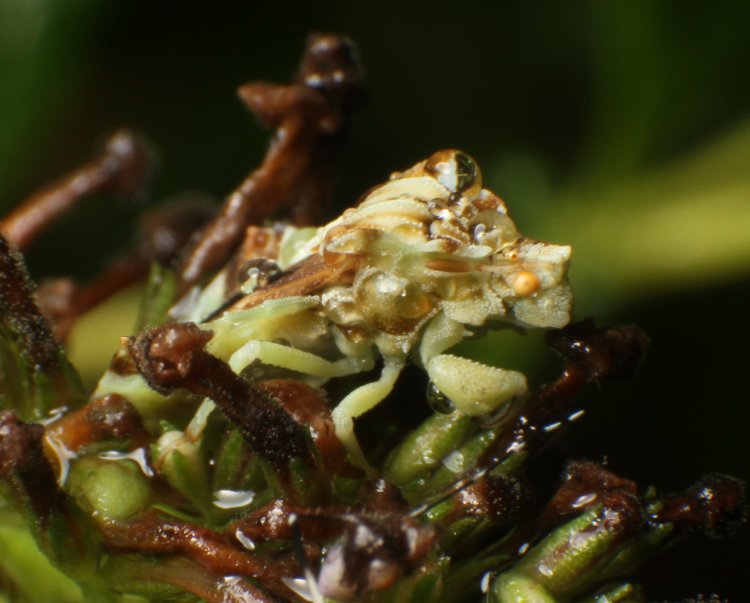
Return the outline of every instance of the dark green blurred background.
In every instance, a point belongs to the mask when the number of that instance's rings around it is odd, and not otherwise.
[[[217,9],[204,2],[0,0],[0,206],[6,211],[34,189],[87,159],[95,142],[123,123],[146,132],[162,155],[150,204],[186,190],[203,190],[220,199],[262,158],[268,137],[233,95],[237,85],[252,79],[285,81],[294,70],[307,32],[318,30],[345,33],[357,42],[367,74],[370,102],[356,123],[337,194],[338,209],[351,204],[362,191],[440,148],[459,147],[479,160],[488,186],[504,197],[521,230],[531,236],[575,245],[571,278],[577,291],[577,318],[593,314],[599,321],[637,323],[649,333],[653,346],[638,382],[591,393],[589,418],[574,427],[567,443],[573,456],[607,461],[612,470],[668,492],[688,485],[701,474],[713,470],[750,478],[748,424],[750,253],[750,3],[737,1],[689,2],[644,1],[434,2],[423,4],[399,2],[222,2]],[[130,241],[137,209],[101,198],[87,203],[44,236],[27,255],[34,277],[71,273],[90,277]],[[746,528],[733,542],[700,541],[662,557],[644,576],[655,598],[716,592],[742,600],[750,597],[744,578],[750,540]],[[95,336],[108,327],[121,335],[131,296],[74,337],[72,354],[90,380],[106,362],[117,341]],[[472,352],[493,363],[520,366],[540,380],[554,373],[555,362],[542,352],[538,337],[527,342],[499,335]]]

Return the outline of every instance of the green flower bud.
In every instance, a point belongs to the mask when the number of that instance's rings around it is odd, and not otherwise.
[[[127,519],[137,515],[146,509],[150,502],[151,492],[148,482],[137,463],[129,460],[111,461],[92,456],[86,456],[72,463],[68,482],[71,494],[76,495],[83,507],[90,509],[92,514],[108,519]]]

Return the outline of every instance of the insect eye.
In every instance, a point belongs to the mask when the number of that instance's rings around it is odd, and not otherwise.
[[[461,151],[445,150],[434,154],[428,159],[425,169],[442,185],[454,194],[462,193],[468,195],[477,193],[481,188],[481,174],[475,161],[469,156]]]

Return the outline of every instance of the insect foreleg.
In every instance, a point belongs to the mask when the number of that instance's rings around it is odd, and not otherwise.
[[[371,369],[373,364],[373,357],[355,358],[346,358],[336,361],[328,361],[315,354],[274,342],[254,340],[244,345],[231,356],[229,363],[233,370],[238,373],[256,359],[268,364],[297,371],[314,377],[326,379],[334,377],[342,377]]]

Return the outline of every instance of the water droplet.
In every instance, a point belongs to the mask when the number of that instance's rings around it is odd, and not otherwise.
[[[473,236],[476,242],[482,244],[482,239],[486,233],[487,229],[485,225],[480,223],[475,226],[473,230]]]
[[[526,441],[519,441],[517,440],[512,443],[506,448],[506,453],[509,454],[518,452],[522,450],[526,447]]]
[[[446,207],[445,200],[437,198],[431,201],[428,205],[428,211],[436,218],[441,220],[445,219],[449,219],[455,217],[453,213],[450,209]]]
[[[450,454],[443,459],[442,464],[449,470],[455,473],[459,473],[463,471],[465,467],[466,460],[463,454],[460,451],[456,450]]]
[[[550,577],[554,574],[553,569],[548,566],[542,563],[537,566],[539,573],[546,577]]]
[[[480,582],[480,586],[481,592],[486,594],[489,591],[490,581],[492,577],[492,572],[488,571],[482,577]]]
[[[525,554],[529,549],[530,547],[530,543],[526,542],[519,547],[518,551],[518,555],[521,556]]]
[[[571,505],[572,508],[577,509],[586,505],[591,502],[597,498],[597,493],[589,493],[579,496]]]
[[[60,406],[49,411],[46,417],[39,420],[38,423],[44,426],[46,426],[56,421],[64,415],[68,410],[68,406]]]
[[[400,295],[404,290],[404,284],[398,279],[387,273],[381,272],[376,275],[374,286],[379,293],[386,295]]]
[[[521,398],[517,396],[507,402],[502,404],[492,411],[477,418],[483,427],[490,428],[494,428],[498,427],[507,421],[511,416],[511,412],[517,405]]]
[[[230,509],[243,507],[251,503],[255,495],[255,492],[251,490],[239,490],[221,489],[214,492],[214,497],[213,504],[220,509]]]
[[[130,452],[112,451],[106,451],[99,454],[99,458],[106,460],[131,460],[137,463],[145,476],[152,477],[154,473],[148,462],[145,448],[141,447]]]
[[[449,398],[438,389],[432,381],[430,381],[427,386],[426,397],[430,408],[435,412],[441,414],[449,414],[454,413],[455,409]]]
[[[237,528],[235,532],[235,538],[248,550],[252,551],[255,549],[255,545],[254,541],[244,534],[240,528]]]
[[[281,271],[279,267],[274,261],[264,258],[254,258],[245,263],[240,269],[238,273],[238,280],[241,284],[242,293],[248,294],[252,292],[256,289],[265,286],[280,275]]]
[[[584,415],[585,411],[583,410],[579,410],[575,412],[568,416],[568,421],[572,421],[576,420],[582,416]]]
[[[71,451],[59,440],[53,436],[47,435],[45,439],[57,457],[59,465],[58,485],[62,486],[64,485],[68,475],[70,466],[70,460],[77,457],[76,453]]]
[[[305,578],[296,578],[282,577],[281,580],[287,587],[304,600],[306,601],[315,602],[314,596],[307,579]]]

